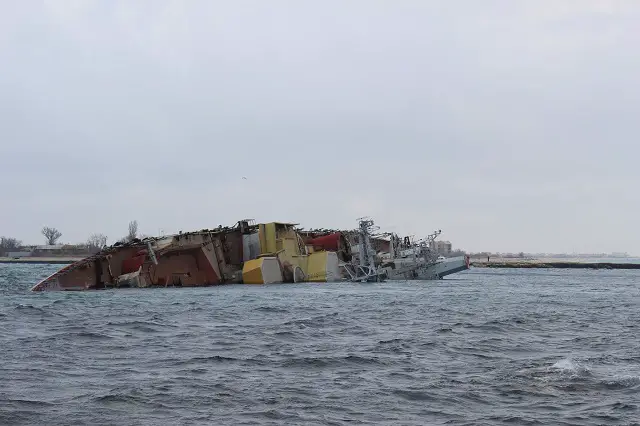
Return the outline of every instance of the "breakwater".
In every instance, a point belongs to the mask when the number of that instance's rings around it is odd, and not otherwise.
[[[549,268],[572,269],[640,269],[640,263],[626,263],[604,262],[573,262],[534,260],[525,260],[521,261],[472,261],[470,266],[481,268]]]

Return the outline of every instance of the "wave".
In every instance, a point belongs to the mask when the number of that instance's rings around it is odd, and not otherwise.
[[[572,375],[583,376],[591,374],[591,370],[589,367],[571,359],[572,358],[567,358],[558,361],[551,366],[552,369],[558,370],[564,373],[568,373]]]
[[[367,357],[355,355],[347,355],[349,356],[337,357],[309,357],[288,359],[280,362],[281,366],[287,368],[294,368],[303,367],[307,368],[314,367],[322,368],[331,367],[335,367],[351,365],[367,366],[376,365],[383,365],[386,363],[378,358],[372,357]]]
[[[640,378],[637,338],[640,304],[635,295],[640,283],[640,271],[625,279],[602,280],[602,276],[568,273],[560,278],[540,272],[500,278],[479,272],[470,280],[404,284],[399,282],[345,288],[335,285],[328,292],[323,285],[308,287],[214,287],[195,292],[153,290],[31,294],[26,286],[18,296],[9,284],[0,284],[0,335],[0,376],[7,378],[0,387],[0,424],[94,424],[147,423],[269,424],[286,422],[300,424],[489,424],[508,422],[515,424],[631,424],[638,419]],[[290,421],[269,419],[301,413]],[[23,282],[38,281],[28,275]]]
[[[256,308],[254,308],[254,311],[271,313],[275,313],[279,314],[291,312],[287,309],[286,309],[270,306],[260,306]]]

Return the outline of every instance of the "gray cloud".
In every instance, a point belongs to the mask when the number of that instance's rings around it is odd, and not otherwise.
[[[0,232],[29,241],[41,241],[39,230],[44,224],[59,227],[68,242],[83,241],[91,232],[104,232],[113,240],[125,234],[127,221],[137,218],[144,233],[211,227],[249,216],[261,220],[294,220],[308,226],[355,227],[355,218],[366,214],[397,231],[421,235],[440,227],[444,238],[469,250],[532,251],[640,251],[640,245],[631,235],[640,202],[635,195],[637,145],[640,60],[638,54],[640,5],[633,1],[353,1],[345,2],[235,2],[189,1],[3,2],[0,7],[0,154],[4,164]],[[371,170],[364,186],[357,168],[363,163]]]

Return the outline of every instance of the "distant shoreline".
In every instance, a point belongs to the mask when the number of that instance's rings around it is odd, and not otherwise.
[[[597,261],[587,261],[591,259],[573,259],[565,261],[557,259],[538,259],[498,258],[487,262],[486,259],[480,260],[471,258],[470,267],[481,268],[487,268],[542,269],[556,268],[563,269],[640,269],[640,261],[615,262],[614,259],[609,259]],[[0,257],[0,264],[71,264],[87,257],[30,257],[14,258]]]
[[[28,257],[14,258],[0,257],[0,264],[70,264],[83,259],[86,257]]]
[[[499,260],[495,261],[471,261],[470,266],[478,268],[515,268],[519,269],[530,268],[547,269],[551,268],[566,269],[640,269],[640,263],[634,263],[628,262],[624,263],[612,262],[559,261],[555,260],[550,261],[542,260]]]

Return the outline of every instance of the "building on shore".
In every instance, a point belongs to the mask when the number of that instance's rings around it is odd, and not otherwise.
[[[9,251],[11,252],[2,253],[5,257],[13,259],[17,259],[26,257],[30,257],[32,255],[32,251]]]
[[[452,253],[452,246],[451,242],[447,241],[439,241],[435,240],[437,241],[431,241],[430,246],[431,250],[439,255],[446,256]]]

